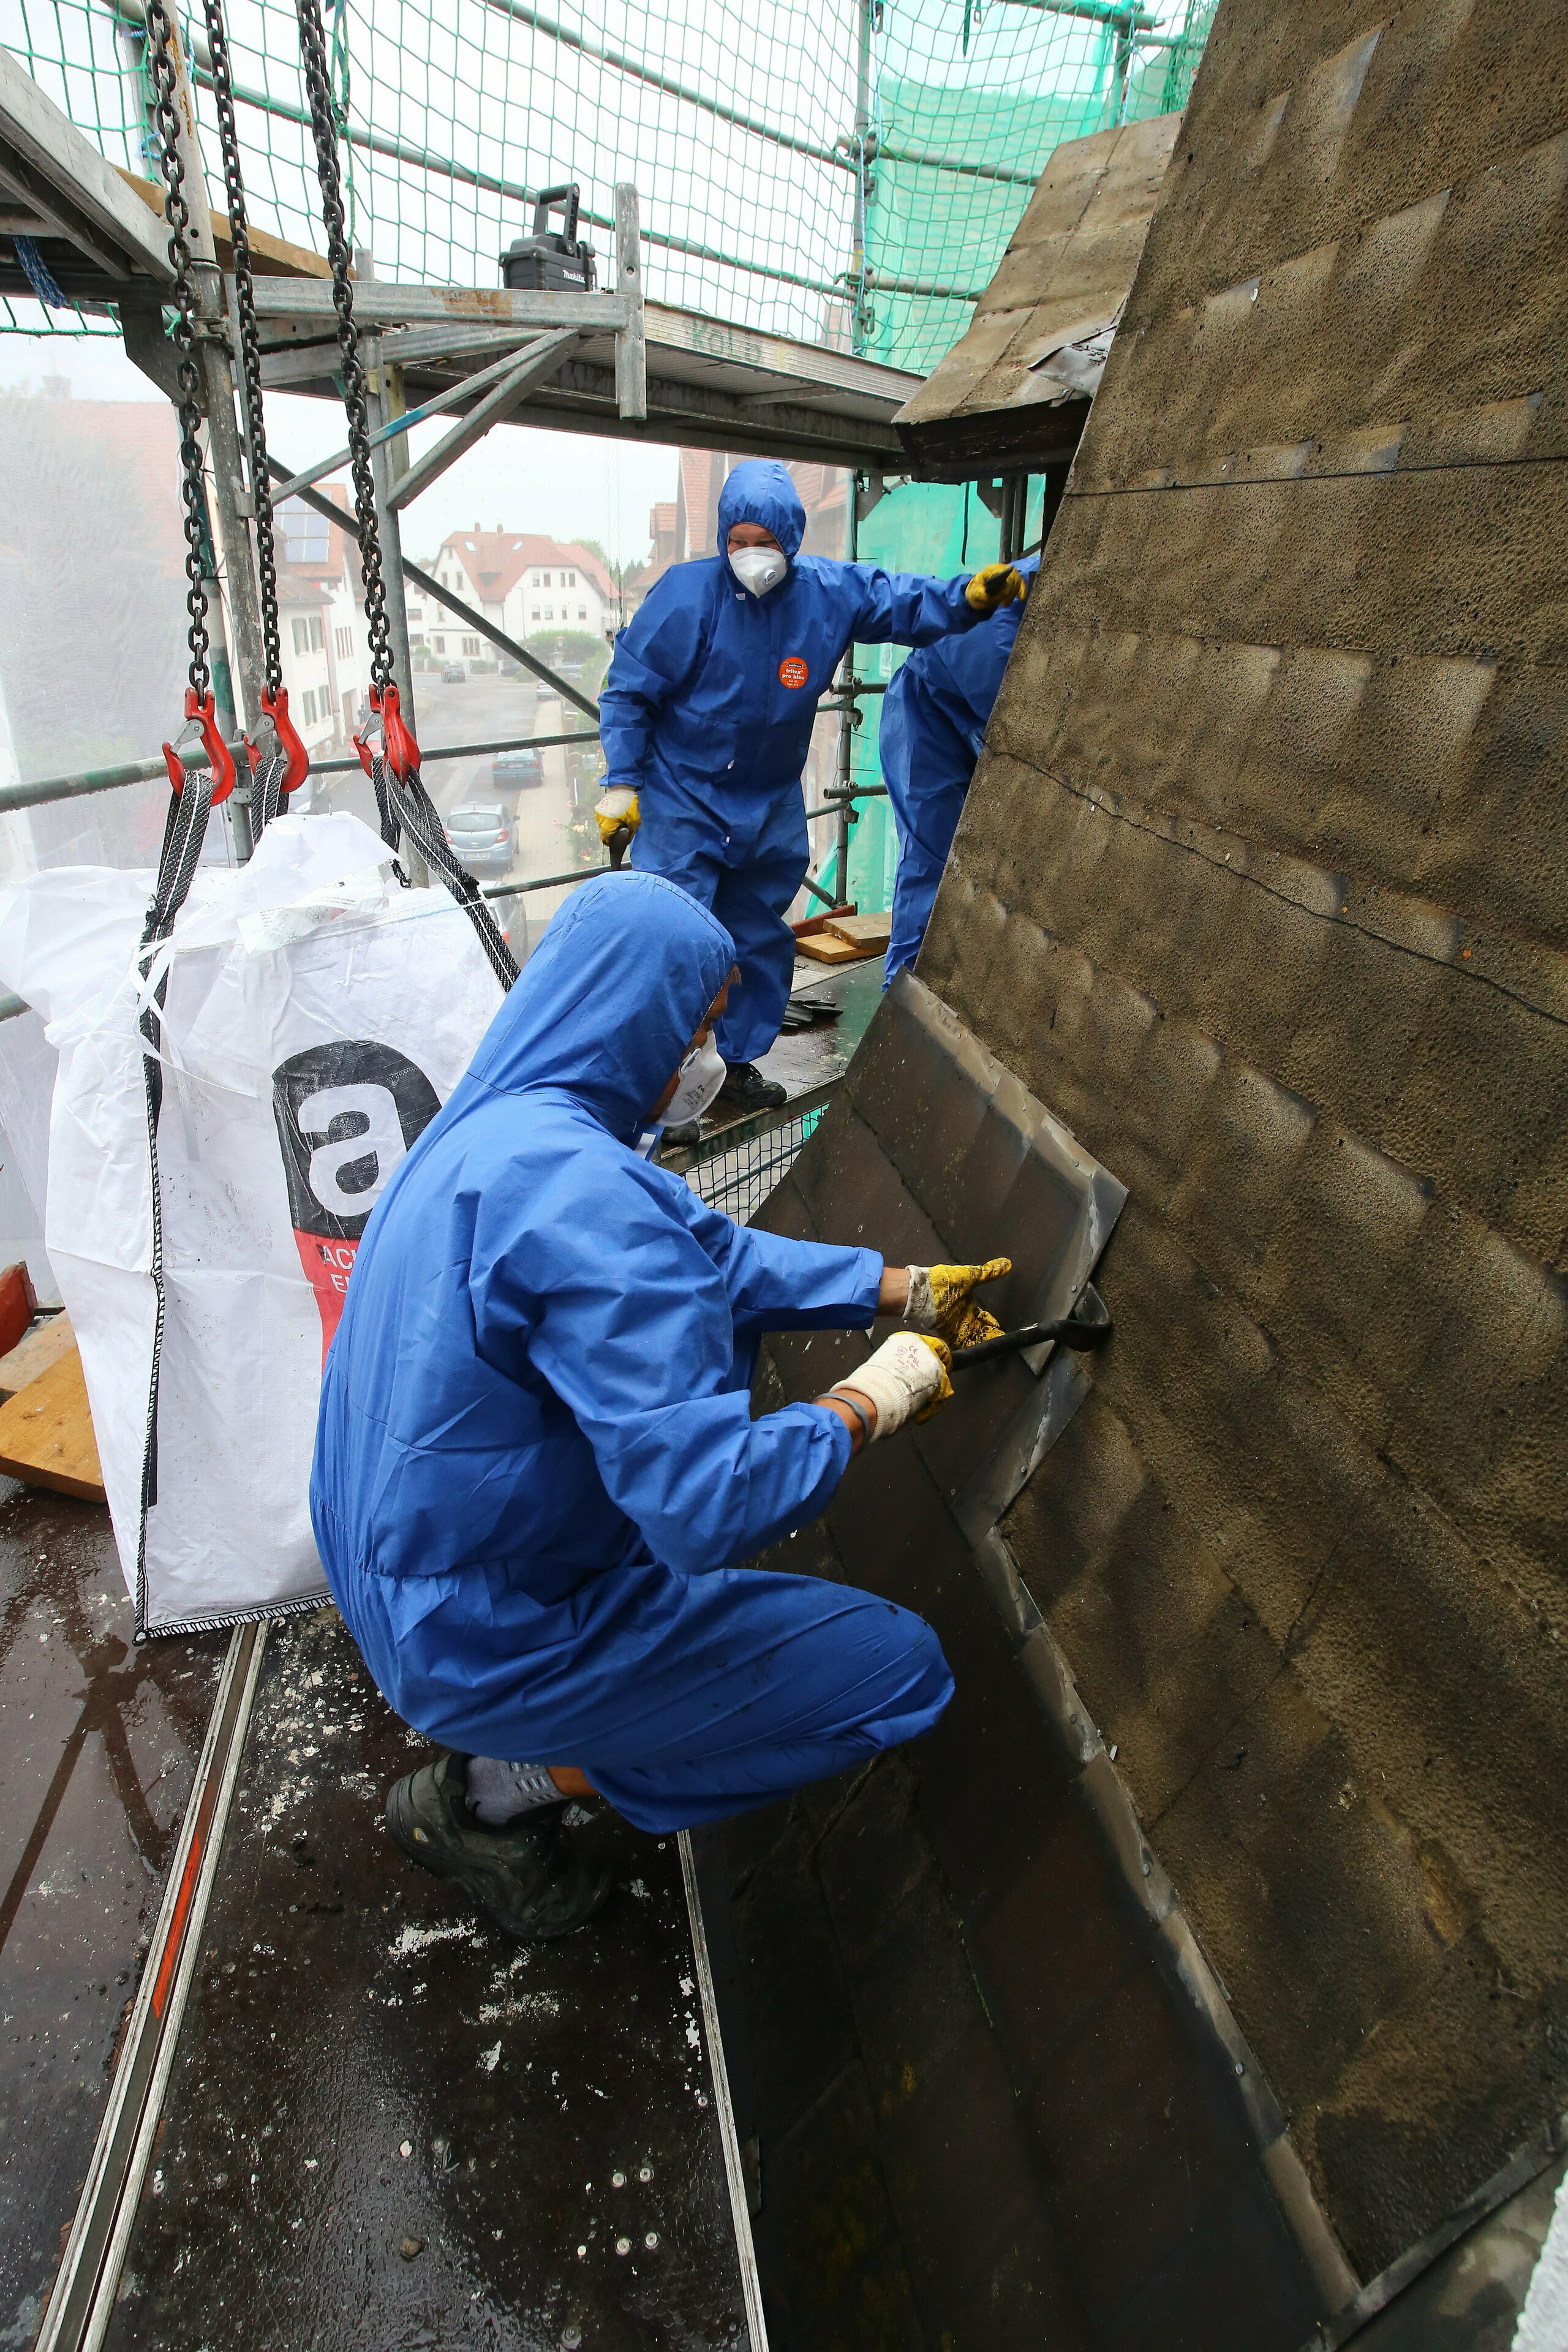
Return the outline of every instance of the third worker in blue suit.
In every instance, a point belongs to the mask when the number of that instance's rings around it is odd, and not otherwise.
[[[898,861],[884,986],[918,954],[973,771],[1022,616],[1022,599],[996,612],[983,629],[913,654],[898,670],[886,693],[880,724],[879,758],[898,834]],[[1026,583],[1038,570],[1037,556],[1020,561],[1016,572]]]
[[[740,975],[716,1034],[727,1071],[723,1099],[731,1109],[767,1108],[784,1097],[752,1066],[776,1038],[793,978],[795,941],[784,917],[807,870],[809,847],[801,783],[818,699],[851,643],[892,642],[921,647],[970,629],[1018,593],[1018,576],[1009,564],[991,564],[971,577],[941,581],[800,553],[805,511],[787,470],[778,462],[744,460],[731,472],[718,503],[718,553],[668,571],[618,638],[600,702],[607,789],[598,811],[604,834],[618,820],[637,825],[632,865],[671,879],[712,912],[734,940]]]

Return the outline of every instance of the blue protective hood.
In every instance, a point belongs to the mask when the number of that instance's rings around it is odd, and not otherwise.
[[[730,934],[684,891],[656,875],[628,874],[589,881],[555,917],[479,1045],[468,1076],[496,1092],[510,1094],[547,1087],[564,1090],[587,1106],[610,1131],[626,1139],[635,1133],[678,1066],[735,960]]]
[[[719,555],[727,562],[728,532],[733,524],[743,521],[758,524],[771,532],[792,562],[800,548],[805,523],[805,508],[787,468],[779,461],[742,460],[730,473],[721,490],[717,509],[717,543]]]

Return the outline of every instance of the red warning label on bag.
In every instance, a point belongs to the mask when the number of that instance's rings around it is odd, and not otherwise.
[[[322,1364],[336,1331],[357,1249],[368,1218],[399,1162],[439,1108],[439,1099],[426,1075],[398,1050],[372,1041],[337,1041],[292,1056],[274,1071],[274,1109],[289,1192],[292,1225],[303,1270],[315,1293],[322,1326]]]
[[[781,683],[787,688],[797,689],[805,686],[808,677],[808,664],[803,657],[793,656],[784,658],[781,663],[778,674]]]

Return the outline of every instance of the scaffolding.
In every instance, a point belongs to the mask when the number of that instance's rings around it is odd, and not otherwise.
[[[468,406],[468,441],[485,425],[462,380],[500,378],[494,417],[731,450],[819,459],[849,472],[844,550],[900,569],[942,572],[1027,545],[1044,525],[1042,484],[949,488],[901,479],[893,409],[964,330],[1048,155],[1059,142],[1184,104],[1215,0],[838,0],[825,12],[790,0],[669,0],[659,9],[617,0],[592,18],[516,0],[330,0],[332,90],[364,324],[407,360],[384,371],[383,431],[405,409]],[[0,37],[39,91],[118,173],[148,186],[158,175],[141,0],[0,0]],[[307,255],[320,243],[316,177],[293,6],[285,0],[233,0],[227,44],[251,226]],[[813,879],[816,897],[886,906],[895,855],[867,711],[891,675],[892,648],[852,655],[837,683],[837,770],[821,796],[832,842]],[[33,237],[16,233],[10,269],[0,245],[0,336],[121,334],[152,373],[160,338],[156,306],[126,307],[100,284],[52,273]],[[580,184],[583,221],[600,231],[601,292],[528,303],[496,293],[500,257],[541,185]],[[260,279],[269,382],[335,397],[326,342],[326,284],[285,276]],[[197,25],[185,31],[199,138],[214,178],[218,150],[212,58]],[[526,383],[507,367],[496,302],[558,345]],[[122,762],[6,786],[0,805],[31,805],[152,763]],[[243,666],[247,631],[241,563],[226,565]],[[396,570],[396,510],[436,470],[426,467],[383,503]],[[459,605],[459,617],[529,669],[535,658]],[[239,513],[217,518],[226,549],[247,536]]]

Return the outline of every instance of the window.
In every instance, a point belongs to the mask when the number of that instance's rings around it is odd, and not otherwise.
[[[344,627],[338,627],[334,633],[336,650],[340,658],[347,659],[352,655],[353,647],[352,631]]]
[[[309,627],[306,619],[296,616],[292,622],[292,632],[294,650],[297,655],[304,656],[309,650]]]
[[[549,589],[552,584],[552,574],[547,572],[543,574],[542,584],[544,588]]]
[[[324,650],[324,633],[322,621],[319,614],[312,614],[310,619],[310,646],[312,651]]]
[[[535,571],[531,573],[530,580],[530,585],[537,590],[541,583],[540,572]]]
[[[354,730],[355,717],[353,695],[345,695],[343,698],[343,709],[342,732],[345,737],[351,737]]]
[[[314,689],[307,689],[303,695],[302,705],[304,722],[306,726],[314,725],[317,715],[317,698]]]
[[[553,620],[553,606],[546,606],[543,613],[543,616],[546,621]]]
[[[281,535],[284,561],[304,566],[325,564],[329,560],[331,526],[326,519],[296,499],[288,499],[277,511],[275,524]]]
[[[437,635],[433,638],[434,650],[437,653],[444,655],[447,649],[445,636]]]
[[[531,617],[533,622],[538,622],[541,618],[541,611],[539,607],[532,607],[531,614]]]
[[[586,620],[588,616],[586,605],[580,604],[577,611],[577,617],[581,620]]]
[[[482,651],[482,643],[479,638],[472,636],[465,636],[462,640],[461,649],[464,655],[469,656],[478,656]]]
[[[564,584],[574,588],[577,586],[577,575],[574,570],[565,574]]]

